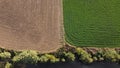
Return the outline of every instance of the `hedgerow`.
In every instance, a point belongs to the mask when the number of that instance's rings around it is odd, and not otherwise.
[[[65,62],[73,62],[77,60],[81,61],[79,62],[87,63],[91,63],[95,61],[104,61],[111,62],[115,62],[119,63],[120,61],[120,56],[119,52],[114,49],[111,48],[101,49],[97,51],[93,54],[89,52],[82,48],[77,47],[73,47],[73,50],[72,51],[68,49],[64,48],[66,49],[62,48],[63,49],[53,53],[41,54],[35,51],[31,50],[27,50],[19,52],[13,52],[16,54],[11,54],[11,52],[6,50],[7,51],[1,51],[0,54],[0,58],[2,61],[9,62],[13,64],[17,63],[30,64],[45,63],[50,63]],[[6,63],[6,67],[9,66],[9,63]]]

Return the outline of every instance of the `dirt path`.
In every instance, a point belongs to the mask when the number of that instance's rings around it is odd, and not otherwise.
[[[59,40],[63,39],[61,37],[61,23],[62,19],[61,4],[61,0],[0,0],[0,47],[9,49],[18,50],[27,50],[31,49],[33,50],[37,50],[41,52],[49,52],[54,51],[62,46],[60,42],[62,42]]]

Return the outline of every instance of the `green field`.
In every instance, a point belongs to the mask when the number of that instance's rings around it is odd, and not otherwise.
[[[120,0],[63,0],[63,7],[64,18],[65,36],[66,41],[71,44],[77,46],[100,47],[120,47]]]

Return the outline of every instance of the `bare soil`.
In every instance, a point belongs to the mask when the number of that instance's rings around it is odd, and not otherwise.
[[[8,49],[17,50],[36,50],[43,53],[47,52],[51,52],[55,51],[62,46],[61,39],[62,39],[61,34],[61,29],[62,17],[61,4],[61,0],[0,0],[0,47]]]

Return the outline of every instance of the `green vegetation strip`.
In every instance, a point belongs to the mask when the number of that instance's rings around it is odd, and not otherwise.
[[[63,0],[64,22],[65,31],[65,35],[66,41],[73,45],[79,46],[98,47],[120,47],[120,0]]]
[[[0,66],[5,66],[5,68],[14,68],[14,65],[17,64],[32,64],[47,63],[53,63],[64,62],[62,63],[67,62],[72,62],[76,61],[86,63],[91,63],[96,61],[100,61],[113,62],[120,63],[120,49],[110,48],[99,49],[97,48],[89,49],[91,48],[85,48],[73,47],[67,46],[65,47],[64,47],[60,49],[56,52],[52,53],[41,54],[35,51],[31,50],[27,50],[19,52],[1,49],[0,54],[0,62],[5,62],[3,63],[5,64],[1,65]]]

